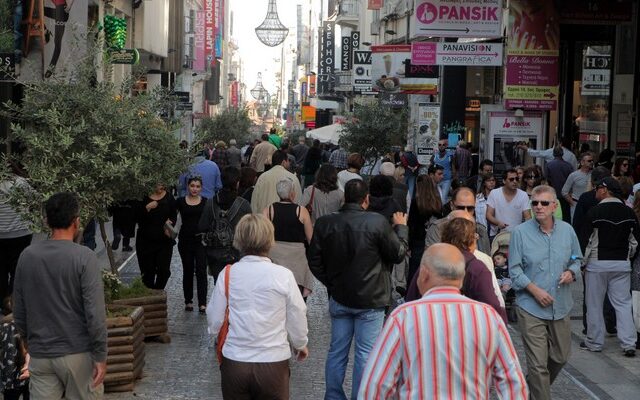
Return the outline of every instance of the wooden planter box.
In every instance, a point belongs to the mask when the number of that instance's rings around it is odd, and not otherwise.
[[[144,311],[142,307],[130,307],[107,305],[108,309],[113,311],[130,309],[134,310],[128,316],[107,318],[108,345],[107,362],[107,371],[104,381],[105,392],[114,392],[133,391],[135,380],[141,377],[145,362],[144,327]]]
[[[167,315],[167,299],[166,292],[162,290],[154,290],[152,295],[143,297],[122,299],[113,301],[115,305],[138,306],[144,308],[144,324],[145,338],[158,338],[162,342],[169,342],[170,338],[168,334]]]

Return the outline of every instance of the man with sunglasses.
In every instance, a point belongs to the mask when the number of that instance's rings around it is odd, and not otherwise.
[[[514,168],[506,171],[504,186],[491,191],[487,200],[487,219],[491,226],[489,236],[494,237],[501,230],[510,231],[523,222],[531,218],[529,202],[529,197],[526,192],[518,188],[519,184],[517,177],[517,172]]]
[[[532,190],[531,206],[536,216],[512,229],[509,247],[509,273],[516,296],[518,321],[524,344],[528,370],[527,380],[531,400],[551,400],[550,387],[569,358],[571,347],[570,311],[573,305],[571,285],[579,272],[582,256],[577,236],[570,225],[553,217],[557,204],[556,191],[550,186],[540,185]]]
[[[471,216],[475,218],[475,210],[476,198],[474,192],[470,189],[466,187],[461,187],[453,190],[450,205],[452,211],[459,210],[465,211]],[[441,225],[450,219],[446,217],[435,221],[426,228],[425,250],[433,244],[440,242]],[[487,229],[483,224],[476,223],[476,232],[478,235],[478,241],[477,246],[478,250],[486,254],[490,253],[490,244]]]
[[[586,258],[585,274],[587,313],[587,336],[580,345],[581,349],[597,352],[601,352],[604,344],[605,328],[603,313],[603,303],[605,296],[608,296],[616,312],[617,335],[625,357],[635,357],[635,352],[637,335],[632,315],[632,299],[630,291],[631,275],[631,259],[636,251],[640,236],[640,228],[634,211],[621,200],[622,188],[614,177],[606,177],[596,182],[596,198],[601,202],[588,212],[579,234],[580,242]]]

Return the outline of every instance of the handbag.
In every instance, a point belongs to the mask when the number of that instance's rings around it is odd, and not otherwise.
[[[313,210],[313,203],[315,191],[315,185],[313,185],[312,188],[310,199],[308,203],[305,207],[308,211],[310,215],[312,214]]]
[[[225,295],[227,302],[224,318],[222,325],[218,333],[217,339],[216,352],[217,358],[220,365],[222,363],[223,357],[222,350],[228,333],[229,327],[229,281],[231,265],[230,264],[226,266],[225,275]]]

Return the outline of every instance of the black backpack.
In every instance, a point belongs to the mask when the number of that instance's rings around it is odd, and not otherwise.
[[[219,198],[216,196],[215,202],[212,198],[211,205],[213,218],[209,229],[203,237],[202,244],[205,246],[208,256],[214,258],[219,264],[230,264],[236,262],[238,258],[238,252],[233,248],[234,228],[233,222],[242,204],[242,199],[237,197],[229,209],[225,211],[220,209],[218,205]]]

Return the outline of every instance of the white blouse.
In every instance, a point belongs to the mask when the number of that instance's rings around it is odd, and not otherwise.
[[[267,257],[245,256],[230,268],[229,331],[222,352],[225,358],[242,362],[276,362],[285,360],[291,357],[290,342],[294,349],[303,349],[308,343],[308,330],[305,304],[293,275],[287,268],[274,264]],[[216,336],[223,322],[226,305],[225,288],[225,268],[220,273],[212,296],[207,307],[207,316],[209,333]]]

